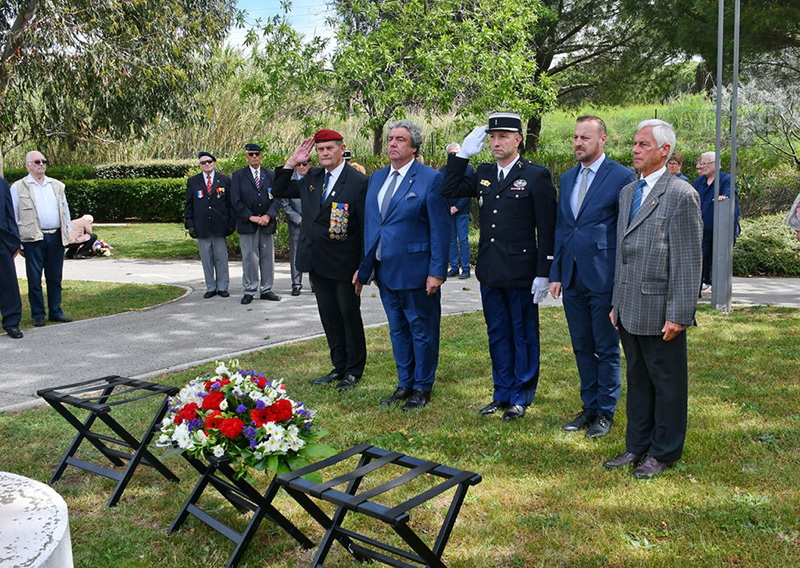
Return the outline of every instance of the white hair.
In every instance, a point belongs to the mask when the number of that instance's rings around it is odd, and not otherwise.
[[[448,144],[447,143],[446,149],[445,147],[446,153],[450,154],[451,152],[455,153],[459,151],[460,151],[460,144],[456,142],[452,142]]]
[[[652,134],[659,148],[664,146],[665,144],[669,144],[670,150],[666,161],[668,161],[675,149],[676,143],[676,136],[674,128],[667,122],[657,119],[649,119],[640,122],[637,127],[637,132],[649,127],[653,127]]]
[[[716,162],[716,153],[711,151],[707,152],[705,152],[701,154],[700,158],[702,159],[706,159],[709,161]]]

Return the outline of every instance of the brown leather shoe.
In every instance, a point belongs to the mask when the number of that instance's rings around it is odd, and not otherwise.
[[[662,473],[672,465],[671,462],[662,462],[651,456],[648,456],[641,465],[634,470],[633,477],[637,479],[649,479]]]
[[[639,465],[643,456],[626,451],[626,452],[615,458],[607,461],[602,465],[608,469],[612,469],[630,465]]]

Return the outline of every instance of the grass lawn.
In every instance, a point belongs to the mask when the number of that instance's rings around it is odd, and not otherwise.
[[[181,223],[133,223],[122,226],[95,226],[94,230],[100,240],[104,240],[113,247],[113,256],[123,258],[152,259],[168,259],[199,258],[196,240],[189,237]]]
[[[307,380],[330,369],[324,339],[279,347],[242,359],[241,367],[261,370],[271,377],[285,379],[291,396],[318,410],[318,423],[331,431],[326,441],[340,451],[360,441],[481,473],[484,481],[470,491],[445,553],[445,563],[453,568],[556,566],[800,566],[800,360],[800,310],[746,307],[724,317],[702,308],[698,327],[689,331],[690,383],[689,431],[684,459],[659,479],[636,482],[627,471],[605,471],[600,463],[624,450],[625,390],[611,435],[596,442],[562,431],[560,426],[579,410],[578,380],[562,309],[549,308],[542,310],[542,371],[535,403],[522,421],[505,423],[498,417],[482,418],[475,411],[491,398],[490,361],[481,313],[444,317],[438,377],[431,406],[410,414],[376,405],[379,397],[391,392],[396,380],[387,327],[367,330],[369,359],[364,380],[354,391],[341,395],[332,388],[311,388]],[[116,509],[103,508],[113,482],[70,468],[55,487],[68,502],[76,567],[222,566],[234,545],[193,518],[173,537],[165,533],[198,478],[177,456],[166,461],[183,479],[177,487],[141,467]],[[47,481],[73,434],[67,423],[48,408],[0,415],[0,469]],[[279,568],[308,564],[313,556],[264,521],[241,566]],[[411,513],[411,524],[429,539],[434,538],[449,498],[448,494]],[[323,532],[283,493],[275,504],[318,543]],[[244,524],[218,497],[205,496],[205,506],[228,523]],[[350,518],[344,525],[387,539],[387,531],[363,518]],[[350,557],[336,544],[326,567],[354,566]],[[176,386],[209,369],[205,367],[157,379]],[[118,414],[143,429],[153,406],[140,413]],[[262,490],[267,478],[258,476]]]
[[[62,280],[62,308],[65,314],[74,320],[80,320],[94,318],[129,311],[133,311],[162,303],[179,297],[184,293],[183,289],[174,286]],[[19,278],[19,286],[22,298],[22,310],[23,316],[20,327],[24,329],[31,328],[33,324],[27,294],[27,280]],[[43,284],[44,301],[47,306],[47,287]]]

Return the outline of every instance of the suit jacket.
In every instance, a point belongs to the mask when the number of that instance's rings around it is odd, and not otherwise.
[[[573,213],[570,203],[575,182],[581,171],[581,164],[567,171],[561,176],[553,260],[550,272],[550,281],[561,282],[564,288],[570,288],[573,276],[573,268],[577,265],[582,281],[589,290],[596,292],[611,292],[613,288],[614,267],[617,243],[617,226],[619,193],[622,187],[635,180],[635,173],[606,157],[595,175],[576,218]]]
[[[556,193],[549,171],[542,166],[527,161],[520,157],[504,180],[498,183],[498,164],[481,164],[473,174],[467,174],[468,159],[450,155],[442,191],[445,197],[479,197],[480,236],[476,272],[479,281],[489,286],[503,288],[530,287],[536,276],[548,277],[553,257],[554,235],[556,220]]]
[[[286,198],[284,199],[279,199],[280,208],[283,210],[287,218],[289,229],[299,229],[302,223],[302,201],[298,198],[294,198],[290,199]],[[275,189],[273,186],[273,193],[275,196]],[[276,184],[277,182],[277,174],[276,176]]]
[[[276,216],[279,210],[279,205],[272,194],[272,189],[274,178],[272,172],[260,167],[259,184],[257,188],[249,166],[234,171],[231,181],[231,199],[237,222],[237,229],[240,234],[250,234],[255,233],[259,225],[250,221],[249,217],[255,215],[262,215],[266,214],[270,216],[270,221],[264,229],[269,234],[276,232]]]
[[[20,246],[19,232],[10,191],[10,186],[4,179],[0,178],[0,239],[2,243],[8,250],[12,254],[18,250]]]
[[[374,173],[369,179],[366,201],[364,240],[365,257],[359,269],[358,280],[365,285],[374,273],[381,283],[392,290],[425,289],[428,275],[443,279],[446,277],[451,231],[449,207],[441,192],[442,175],[436,170],[413,161],[407,173],[396,189],[388,207],[385,219],[381,219],[378,195],[391,170],[390,165]],[[381,261],[377,273],[375,255],[379,238],[381,245]]]
[[[302,272],[314,271],[321,276],[336,280],[351,281],[362,257],[364,222],[364,205],[367,183],[366,176],[346,164],[323,205],[320,201],[325,175],[324,168],[314,167],[301,179],[292,179],[292,170],[281,167],[276,168],[274,194],[279,197],[290,198],[301,198],[303,223],[301,227],[295,266]]]
[[[196,230],[198,238],[225,237],[233,233],[236,226],[236,216],[231,205],[231,179],[224,175],[214,172],[211,195],[209,196],[206,189],[205,174],[201,173],[187,179],[185,211],[185,225],[187,229],[192,228]]]
[[[629,226],[628,219],[636,183],[627,184],[620,194],[615,275],[612,304],[616,323],[620,321],[626,330],[635,335],[661,335],[663,326],[667,320],[687,326],[694,324],[697,299],[700,287],[702,259],[701,245],[702,237],[702,222],[698,194],[690,185],[665,171],[647,196]]]

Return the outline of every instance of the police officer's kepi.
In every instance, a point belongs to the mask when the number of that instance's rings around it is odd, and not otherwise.
[[[519,114],[506,112],[496,112],[489,115],[489,131],[498,130],[517,132],[521,134],[522,130],[521,118]]]

